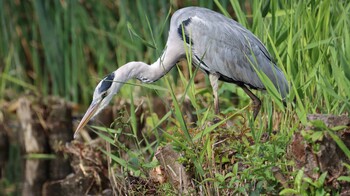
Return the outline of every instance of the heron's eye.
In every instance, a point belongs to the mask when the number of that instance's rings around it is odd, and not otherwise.
[[[101,94],[101,98],[104,99],[107,95],[107,91],[105,91]]]

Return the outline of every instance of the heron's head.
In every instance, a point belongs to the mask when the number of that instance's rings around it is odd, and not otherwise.
[[[99,82],[99,83],[96,87],[93,95],[93,99],[89,107],[84,115],[75,132],[74,137],[76,137],[77,133],[88,123],[90,119],[94,117],[104,108],[108,105],[111,100],[118,89],[117,83],[113,81],[115,77],[115,73],[113,72],[107,76]]]

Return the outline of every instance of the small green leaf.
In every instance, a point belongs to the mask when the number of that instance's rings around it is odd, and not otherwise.
[[[28,154],[24,157],[27,159],[43,159],[45,160],[50,159],[56,159],[56,155],[54,154],[49,154],[35,153],[32,153]]]
[[[238,173],[238,162],[234,165],[233,170],[233,174],[236,176]]]
[[[126,169],[127,169],[135,173],[137,172],[137,169],[134,168],[129,164],[128,163],[126,160],[120,158],[113,154],[108,152],[103,149],[100,149],[102,152],[108,156],[117,163]]]
[[[225,177],[222,175],[218,173],[215,173],[216,180],[217,178],[219,182],[224,182],[225,181]]]
[[[325,172],[318,178],[317,182],[318,186],[317,185],[318,188],[322,187],[324,183],[328,173],[327,171]]]
[[[339,131],[343,130],[347,128],[349,128],[349,126],[337,126],[330,129],[333,131]]]
[[[148,169],[150,169],[154,168],[159,165],[159,161],[158,163],[157,159],[153,159],[151,162],[143,164],[142,166]]]
[[[299,192],[296,190],[288,188],[284,189],[278,194],[281,195],[293,195],[293,194],[297,195]]]
[[[323,133],[325,132],[320,131],[316,131],[312,133],[311,138],[313,142],[322,140],[324,134]]]
[[[324,122],[325,121],[319,120],[313,120],[315,121],[310,121],[310,122],[312,125],[313,126],[316,128],[318,128],[322,130],[327,130],[328,128]]]
[[[304,168],[303,168],[299,170],[295,178],[295,182],[294,183],[297,188],[298,186],[298,191],[301,187],[302,180],[304,173]]]
[[[91,126],[91,127],[100,131],[106,132],[112,134],[117,134],[121,133],[121,129],[117,129],[117,130],[105,127],[99,126],[93,126],[95,125]]]
[[[93,130],[98,136],[107,142],[113,145],[115,145],[115,142],[113,138],[112,140],[112,138],[105,135],[105,134],[98,131]]]
[[[317,187],[317,185],[311,178],[307,177],[303,178],[304,181],[316,187]]]
[[[343,164],[349,171],[350,169],[350,164],[344,163]]]
[[[339,181],[343,181],[350,182],[350,176],[341,176],[336,179]]]

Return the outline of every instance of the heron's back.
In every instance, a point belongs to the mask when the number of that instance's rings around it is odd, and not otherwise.
[[[217,73],[221,76],[220,79],[229,82],[248,85],[252,88],[259,89],[266,89],[257,74],[257,70],[263,72],[272,82],[284,98],[288,92],[288,83],[282,71],[276,65],[266,48],[256,36],[237,22],[211,10],[197,7],[188,7],[176,11],[172,17],[171,22],[171,28],[168,36],[177,36],[177,41],[185,42],[192,47],[192,61],[202,69],[208,73]]]

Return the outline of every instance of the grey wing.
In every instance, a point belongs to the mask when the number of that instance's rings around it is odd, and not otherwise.
[[[218,73],[221,77],[221,79],[230,82],[241,84],[243,83],[253,88],[260,89],[266,89],[255,71],[260,70],[268,76],[284,98],[288,91],[288,83],[283,73],[275,64],[264,45],[249,31],[233,20],[220,15],[213,15],[210,13],[196,13],[196,15],[191,16],[190,21],[186,27],[186,34],[189,38],[192,46],[194,62],[207,72],[212,73]],[[204,17],[213,17],[208,19]]]

